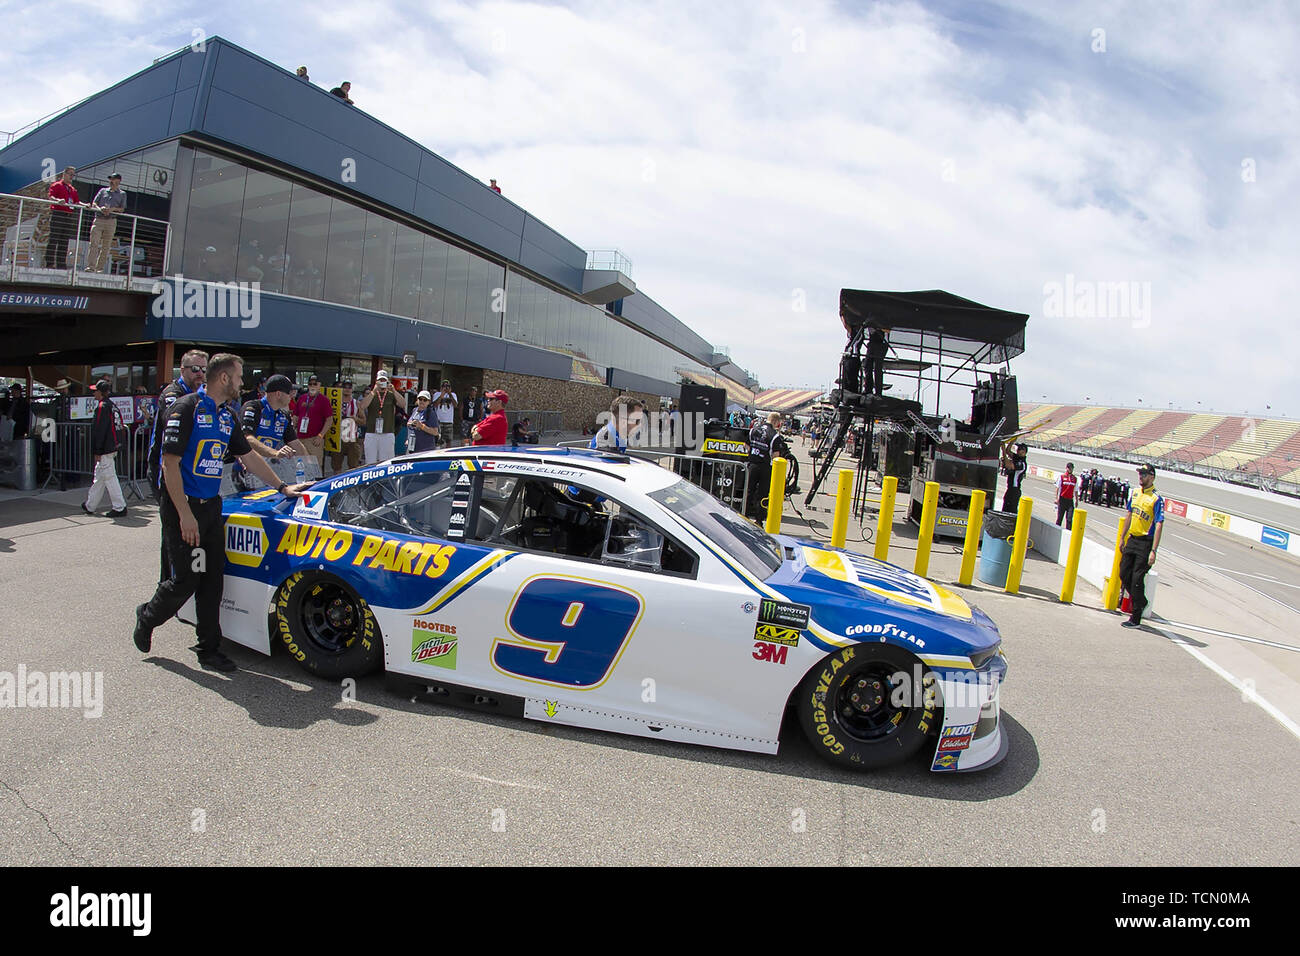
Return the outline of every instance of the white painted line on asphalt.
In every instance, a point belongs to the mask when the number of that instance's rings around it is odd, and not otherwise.
[[[1259,579],[1267,580],[1273,583],[1300,590],[1300,585],[1291,584],[1263,575],[1241,571],[1235,569],[1216,566],[1211,566],[1205,565],[1206,568]]]
[[[1276,642],[1192,624],[1170,621],[1160,618],[1161,626],[1176,627],[1236,640],[1288,650],[1300,652],[1300,646],[1280,642]]]
[[[1243,698],[1256,703],[1296,737],[1300,740],[1300,726],[1252,689],[1247,689],[1244,683],[1212,660],[1198,649],[1177,639],[1175,635],[1170,635],[1158,628],[1153,628],[1165,636],[1175,638],[1174,643],[1181,647],[1215,673],[1222,677],[1243,694]]]
[[[1224,552],[1218,550],[1183,537],[1171,534],[1169,534],[1168,537],[1188,543],[1220,555],[1224,555]]]
[[[554,792],[552,788],[544,786],[507,781],[487,777],[450,767],[437,767],[436,770],[482,782],[517,788],[547,792]]]

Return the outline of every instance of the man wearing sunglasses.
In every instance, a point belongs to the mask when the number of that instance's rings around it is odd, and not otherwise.
[[[168,383],[161,391],[158,397],[154,414],[147,465],[148,479],[155,498],[161,503],[163,492],[161,480],[161,447],[164,429],[160,426],[165,419],[167,411],[180,398],[195,391],[205,383],[209,355],[205,351],[193,349],[182,355],[180,374],[177,379]],[[160,582],[168,579],[172,574],[165,544],[160,546]]]

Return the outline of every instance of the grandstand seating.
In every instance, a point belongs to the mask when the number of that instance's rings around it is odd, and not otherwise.
[[[1076,443],[1100,449],[1127,440],[1135,438],[1144,427],[1162,413],[1152,409],[1133,410],[1129,409],[1115,409],[1120,417],[1112,421],[1103,422],[1101,418],[1094,424],[1097,428],[1094,434],[1081,439]]]
[[[1045,442],[1065,441],[1068,435],[1083,428],[1106,411],[1105,407],[1077,407],[1071,406],[1062,409],[1053,419],[1051,424],[1041,429],[1033,435],[1035,440]]]
[[[1184,420],[1162,438],[1132,449],[1132,454],[1142,457],[1159,458],[1167,456],[1176,449],[1181,449],[1193,443],[1227,420],[1227,416],[1200,413],[1192,414],[1184,414]]]
[[[1115,431],[1111,427],[1129,415],[1129,410],[1120,408],[1101,408],[1099,414],[1077,424],[1069,431],[1056,440],[1069,444],[1094,445],[1124,433]]]

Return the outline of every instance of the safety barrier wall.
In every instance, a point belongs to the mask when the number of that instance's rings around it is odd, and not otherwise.
[[[1255,543],[1261,543],[1277,550],[1300,555],[1300,536],[1285,530],[1274,528],[1252,519],[1185,502],[1165,496],[1166,516],[1178,517],[1212,526]],[[1028,470],[1030,475],[1054,482],[1061,473],[1041,466],[1030,466]]]

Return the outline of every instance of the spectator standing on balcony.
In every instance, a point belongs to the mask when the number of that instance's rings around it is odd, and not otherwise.
[[[489,188],[498,194],[501,194],[501,189],[497,183],[496,179],[491,179]]]
[[[471,430],[472,444],[477,445],[503,445],[507,443],[508,427],[504,409],[509,399],[508,395],[505,391],[498,389],[485,393],[489,414]]]
[[[296,434],[309,455],[318,461],[324,475],[324,433],[332,420],[333,410],[330,401],[322,392],[318,376],[312,375],[309,379],[306,393],[296,398],[293,408],[293,416],[296,422]]]
[[[331,94],[341,99],[350,105],[355,105],[353,100],[350,97],[350,93],[351,83],[348,81],[344,81],[337,87],[330,90]]]
[[[76,168],[68,165],[48,190],[48,199],[59,200],[59,204],[51,207],[50,233],[44,257],[44,268],[67,269],[67,250],[69,241],[77,230],[78,219],[75,207],[80,205],[79,195],[72,183]]]
[[[95,389],[98,400],[91,431],[91,449],[94,456],[94,476],[85,501],[81,505],[83,512],[92,516],[106,491],[113,509],[107,513],[107,517],[118,518],[127,514],[125,501],[116,472],[115,461],[119,445],[118,426],[119,422],[117,409],[110,400],[110,387],[108,381],[102,380],[96,384]]]
[[[90,233],[90,244],[87,267],[88,272],[105,273],[109,254],[109,249],[115,236],[119,215],[125,212],[127,195],[120,187],[122,176],[114,171],[108,178],[109,185],[99,189],[92,203],[95,214]]]
[[[462,403],[462,423],[461,428],[462,438],[468,439],[473,426],[482,419],[484,413],[483,400],[479,397],[477,386],[472,386],[468,395]]]
[[[309,82],[310,80],[307,67],[305,65],[297,68],[296,75],[301,80]]]
[[[1064,517],[1066,529],[1071,529],[1076,493],[1079,481],[1074,472],[1072,463],[1067,463],[1066,472],[1058,476],[1056,484],[1058,511],[1056,525],[1060,526]]]
[[[454,420],[458,403],[458,396],[451,389],[451,381],[443,380],[440,393],[434,397],[432,402],[436,415],[442,443],[446,447],[450,447],[453,437]]]

